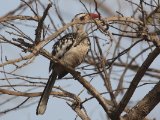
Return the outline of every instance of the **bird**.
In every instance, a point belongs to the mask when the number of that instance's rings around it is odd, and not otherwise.
[[[56,42],[55,43],[53,46],[52,56],[53,56],[66,66],[68,66],[74,69],[75,68],[82,63],[90,48],[90,44],[89,37],[87,37],[87,34],[84,29],[85,24],[87,24],[87,21],[99,18],[99,15],[95,13],[80,13],[76,15],[75,16],[72,20],[72,22],[82,22],[73,25],[73,29],[72,32],[65,35]],[[47,83],[44,89],[37,107],[36,114],[39,115],[39,114],[43,115],[46,110],[47,105],[50,93],[51,93],[52,89],[57,78],[60,79],[64,77],[64,76],[68,74],[68,72],[62,68],[63,67],[59,65],[54,63],[53,61],[50,61],[49,71],[51,72]]]

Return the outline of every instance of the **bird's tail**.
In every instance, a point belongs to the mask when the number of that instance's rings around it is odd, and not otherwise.
[[[52,73],[49,77],[48,81],[42,94],[40,100],[38,104],[36,113],[37,115],[41,114],[45,114],[43,113],[45,112],[49,97],[50,94],[53,86],[57,77],[57,74],[56,73],[52,71]]]

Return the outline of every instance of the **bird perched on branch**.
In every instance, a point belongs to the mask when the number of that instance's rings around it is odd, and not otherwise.
[[[80,13],[82,14],[77,14],[73,19],[72,21],[75,22],[73,21],[82,22],[74,25],[73,26],[73,33],[71,33],[67,34],[57,41],[53,46],[53,48],[52,55],[58,59],[62,63],[66,66],[68,66],[74,68],[81,64],[86,55],[87,54],[90,47],[89,37],[88,39],[87,34],[84,30],[84,27],[87,22],[88,21],[96,18],[100,18],[98,14],[90,13]],[[40,114],[44,114],[51,91],[57,77],[60,79],[69,73],[63,69],[60,65],[56,64],[51,61],[50,64],[49,71],[51,71],[51,75],[49,77],[48,81],[40,99],[37,109],[37,115]]]

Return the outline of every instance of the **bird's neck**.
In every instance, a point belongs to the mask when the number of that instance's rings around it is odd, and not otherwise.
[[[73,28],[73,32],[78,33],[76,34],[80,37],[84,37],[88,35],[87,34],[85,30],[84,29],[84,25],[78,24],[79,25],[75,25]]]
[[[77,24],[73,26],[73,33],[74,31],[77,35],[77,41],[75,46],[81,43],[82,44],[86,44],[87,42],[85,41],[88,41],[88,37],[86,36],[88,36],[86,31],[84,29],[84,25],[82,24]]]

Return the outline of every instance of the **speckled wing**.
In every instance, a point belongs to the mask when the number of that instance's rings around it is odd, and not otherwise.
[[[76,41],[77,35],[77,33],[70,33],[64,36],[56,42],[53,46],[53,48],[52,55],[58,59],[61,59],[64,55],[73,45]],[[52,62],[50,62],[49,70],[50,72],[53,68],[54,70],[54,63]]]

